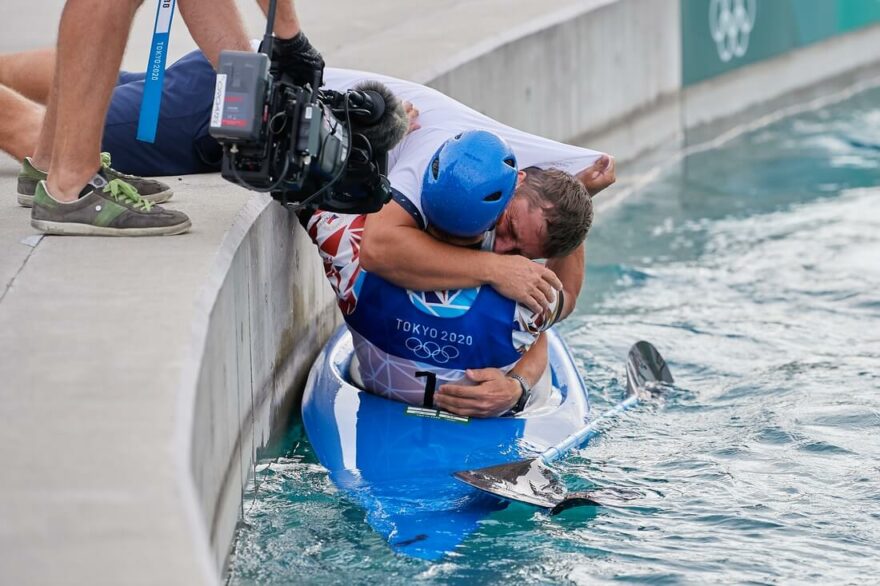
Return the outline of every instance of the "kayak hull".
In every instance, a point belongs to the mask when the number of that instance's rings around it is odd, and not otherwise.
[[[310,373],[303,396],[302,414],[305,429],[320,463],[327,468],[332,483],[366,510],[367,521],[398,553],[435,561],[454,549],[489,513],[506,507],[506,503],[453,479],[453,472],[512,461],[541,452],[583,426],[589,419],[588,393],[564,341],[554,330],[548,332],[550,364],[555,401],[514,417],[481,419],[439,418],[435,411],[418,409],[359,390],[348,382],[347,375],[353,352],[351,336],[343,325],[336,331],[318,357]]]

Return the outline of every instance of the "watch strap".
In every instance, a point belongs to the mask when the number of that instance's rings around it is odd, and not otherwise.
[[[514,413],[521,413],[526,406],[531,396],[531,389],[525,378],[515,373],[508,373],[507,377],[517,381],[520,384],[522,391],[520,398],[511,410]]]

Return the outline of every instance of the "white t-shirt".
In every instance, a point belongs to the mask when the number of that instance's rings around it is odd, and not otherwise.
[[[407,135],[389,154],[389,180],[392,186],[413,203],[421,214],[421,195],[423,176],[431,158],[444,141],[465,130],[478,129],[488,130],[505,139],[514,151],[520,170],[534,165],[541,168],[555,168],[575,174],[591,166],[603,153],[562,143],[524,132],[498,122],[431,88],[412,82],[367,72],[335,68],[326,68],[324,74],[325,87],[338,91],[345,91],[366,80],[375,80],[384,84],[401,100],[411,102],[419,111],[418,122],[422,128]]]

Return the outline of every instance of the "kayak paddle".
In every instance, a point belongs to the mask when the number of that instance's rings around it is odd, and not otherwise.
[[[553,514],[570,507],[580,505],[601,505],[592,497],[617,492],[618,498],[627,499],[626,493],[609,489],[577,493],[569,493],[557,475],[547,466],[599,433],[599,424],[637,405],[640,400],[659,395],[663,384],[673,384],[673,378],[663,358],[653,345],[645,341],[639,341],[631,347],[626,361],[627,391],[625,399],[579,430],[534,458],[474,470],[458,471],[453,474],[457,479],[476,488],[506,500],[522,502],[536,506],[551,509]]]

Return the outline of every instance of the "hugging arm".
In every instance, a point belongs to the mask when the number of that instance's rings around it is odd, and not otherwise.
[[[454,246],[439,241],[418,227],[414,219],[396,202],[390,202],[380,211],[367,217],[361,249],[361,262],[364,269],[377,274],[401,287],[417,290],[438,290],[474,287],[484,284],[492,285],[499,293],[528,307],[537,313],[550,304],[553,289],[561,289],[563,285],[551,270],[518,255],[503,255]]]
[[[583,284],[585,269],[585,244],[583,243],[567,256],[548,259],[546,266],[560,278],[564,292],[564,304],[559,319],[565,319],[574,309]]]
[[[551,258],[547,260],[546,266],[556,274],[562,283],[565,294],[564,303],[560,319],[564,319],[573,311],[582,288],[585,272],[585,245],[583,241],[575,250],[566,256]],[[616,166],[614,157],[604,154],[589,167],[579,172],[575,176],[586,188],[591,197],[613,184],[616,180]]]

